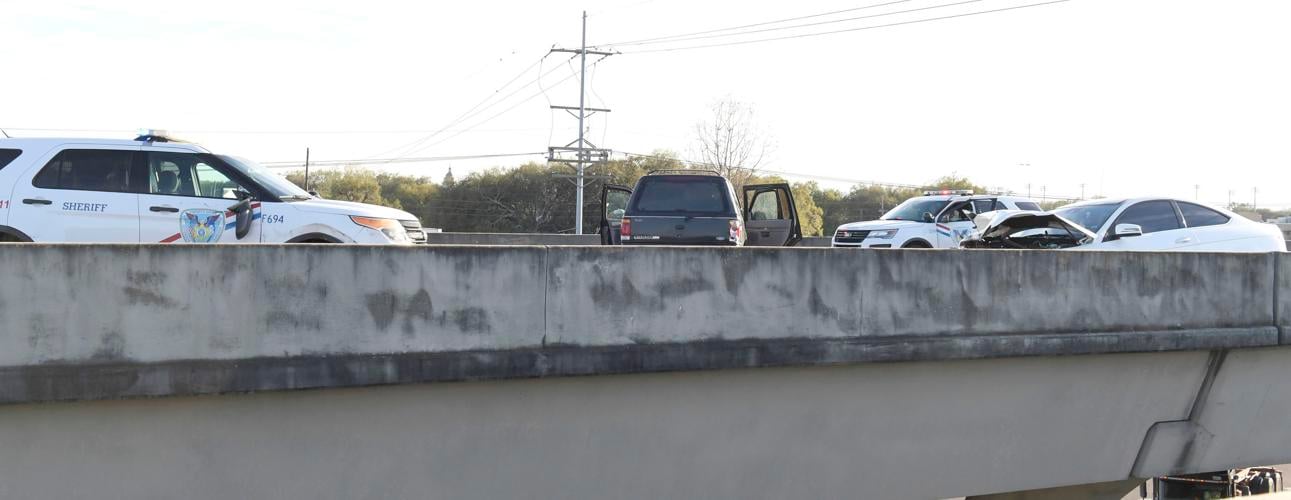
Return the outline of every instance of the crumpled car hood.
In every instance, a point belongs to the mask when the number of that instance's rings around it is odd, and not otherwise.
[[[1060,228],[1074,233],[1081,234],[1091,241],[1097,236],[1082,226],[1051,212],[1002,212],[997,215],[981,230],[977,239],[988,240],[1002,238],[1023,231],[1044,228]]]

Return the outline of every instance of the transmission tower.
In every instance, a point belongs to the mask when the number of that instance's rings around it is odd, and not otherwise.
[[[585,138],[585,120],[596,113],[609,113],[610,109],[590,108],[585,107],[586,81],[586,58],[588,54],[607,56],[614,55],[615,52],[588,50],[586,44],[587,13],[582,11],[582,32],[581,45],[579,49],[552,48],[550,52],[557,52],[578,54],[580,58],[580,74],[579,103],[578,107],[566,106],[550,106],[554,110],[562,110],[577,118],[579,127],[577,139],[563,146],[549,146],[548,161],[575,165],[576,173],[573,177],[577,187],[576,196],[575,234],[583,234],[583,222],[584,190],[587,180],[586,167],[607,161],[610,155],[610,150],[597,147]]]

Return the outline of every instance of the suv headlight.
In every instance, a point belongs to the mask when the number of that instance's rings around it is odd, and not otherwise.
[[[897,234],[898,230],[896,229],[889,229],[887,230],[881,230],[871,231],[866,239],[891,239]]]
[[[380,231],[391,240],[398,242],[408,241],[408,237],[405,229],[397,220],[393,219],[378,218],[358,216],[350,216],[350,219],[355,223],[361,226]]]

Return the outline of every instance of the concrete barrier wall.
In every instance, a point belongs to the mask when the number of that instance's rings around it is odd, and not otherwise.
[[[182,394],[452,380],[711,369],[742,367],[1276,346],[1274,255],[971,251],[578,247],[498,247],[5,245],[0,254],[0,327],[10,334],[0,337],[0,401],[15,401]]]
[[[861,251],[690,248],[686,249],[568,248],[551,251],[548,290],[548,334],[551,340],[582,345],[794,337],[878,338],[1073,332],[1081,333],[1264,327],[1273,326],[1273,258],[1269,255],[1233,254],[1142,254],[1081,252]]]
[[[807,248],[828,247],[832,247],[832,238],[827,236],[821,236],[817,237],[803,237],[801,242],[800,242],[795,246]]]
[[[1276,274],[1275,299],[1276,305],[1275,315],[1282,337],[1282,343],[1291,345],[1291,253],[1276,255],[1275,260]]]

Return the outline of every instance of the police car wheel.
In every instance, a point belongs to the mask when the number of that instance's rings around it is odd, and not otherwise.
[[[915,241],[908,243],[901,248],[920,248],[924,249],[933,248],[928,243],[921,241]]]

